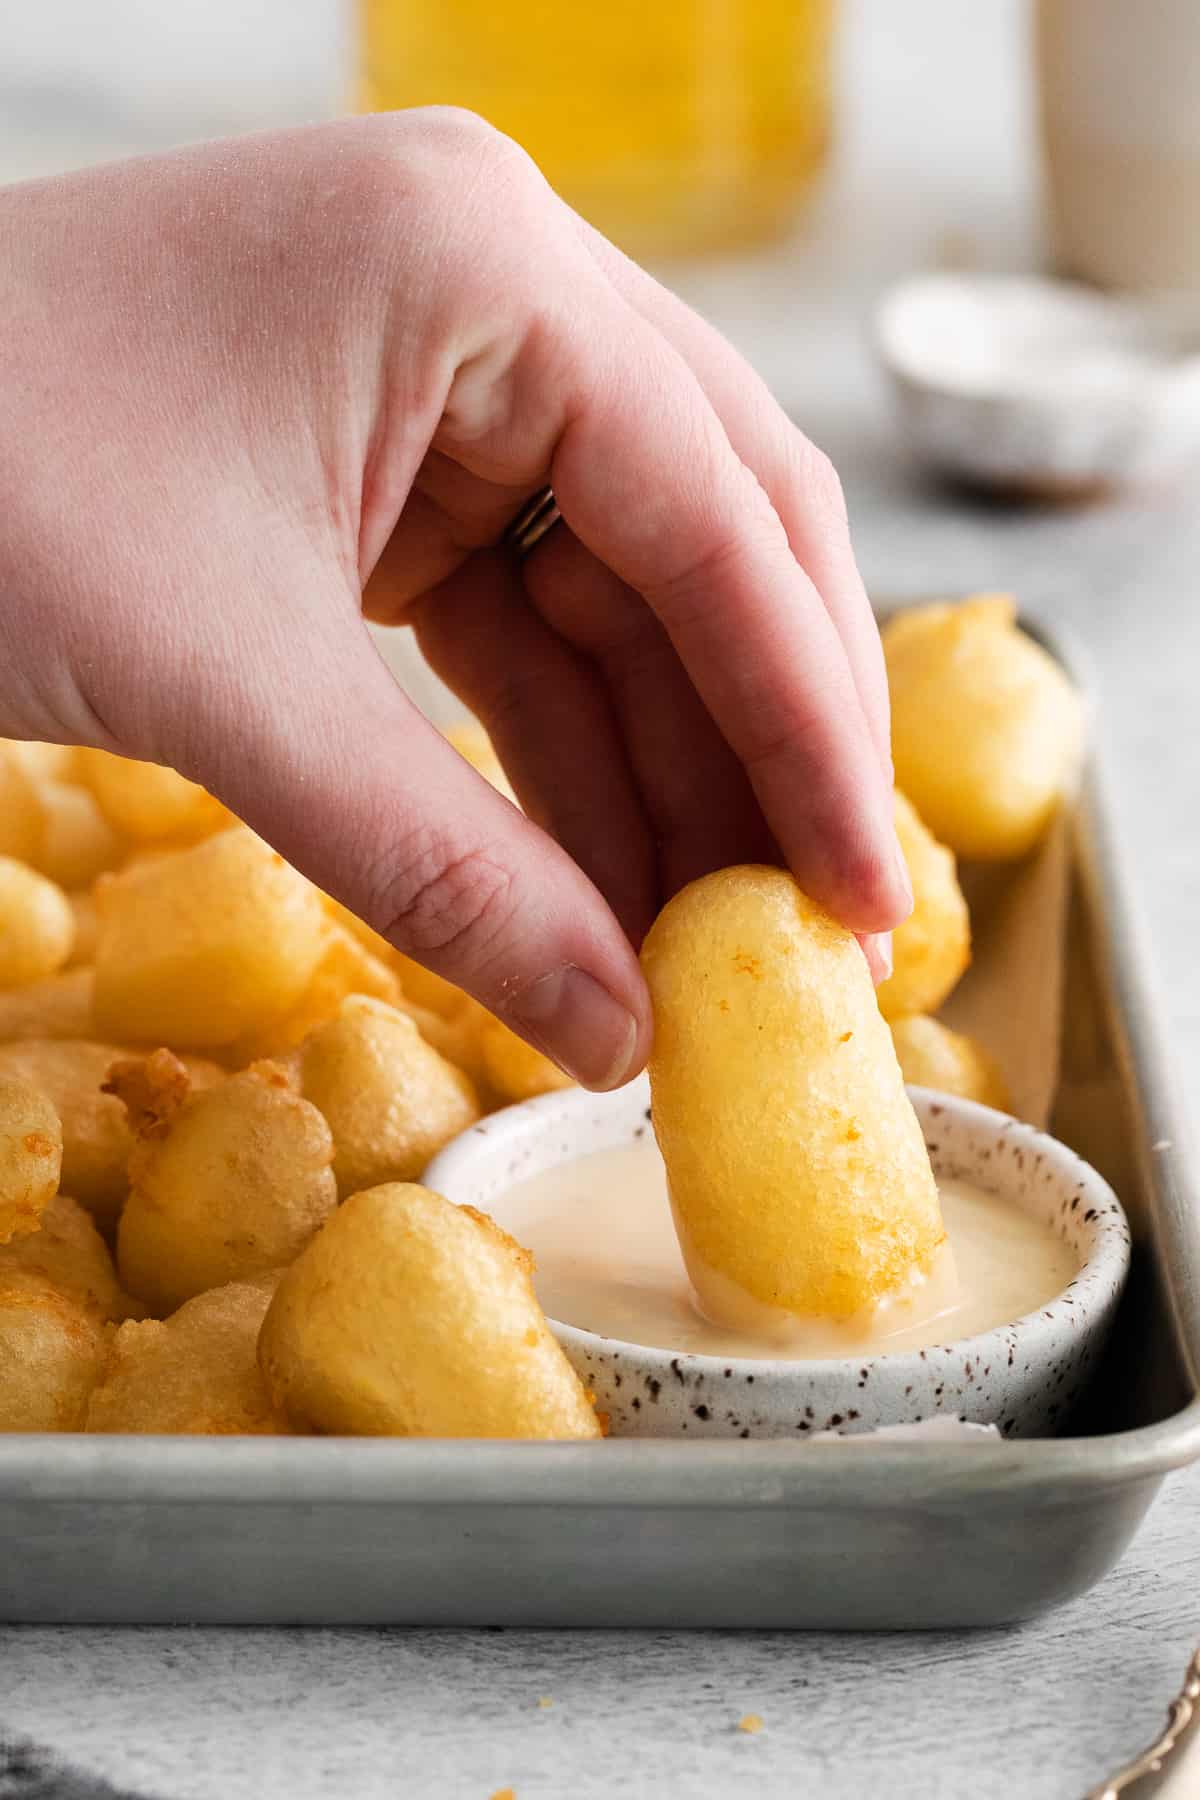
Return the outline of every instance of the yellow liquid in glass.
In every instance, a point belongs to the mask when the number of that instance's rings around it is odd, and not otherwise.
[[[686,254],[759,243],[786,230],[823,162],[828,138],[833,0],[564,0],[529,0],[518,6],[499,0],[364,0],[364,109],[384,110],[436,103],[468,107],[519,141],[570,204],[629,252],[643,256]]]

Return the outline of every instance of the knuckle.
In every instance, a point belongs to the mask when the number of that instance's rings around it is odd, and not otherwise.
[[[448,155],[470,154],[475,155],[499,154],[502,144],[516,149],[514,142],[481,115],[466,107],[450,104],[437,104],[418,108],[404,116],[431,142]]]
[[[338,122],[326,129],[336,141],[337,155],[313,157],[306,204],[333,211],[343,224],[348,217],[361,225],[364,232],[375,231],[386,244],[396,236],[398,205],[421,216],[444,218],[449,207],[460,211],[468,195],[481,189],[486,196],[501,186],[514,195],[542,181],[534,163],[515,141],[469,110],[451,106],[432,106]]]
[[[545,184],[532,158],[516,141],[470,109],[453,106],[430,106],[397,117],[405,121],[403,145],[406,169],[411,165],[415,147],[419,148],[421,162],[441,195],[455,194],[461,202],[465,192],[481,186],[490,193],[500,186],[514,193],[535,186],[544,189]]]
[[[438,138],[451,149],[473,144],[484,144],[503,135],[481,115],[470,108],[456,104],[438,103],[415,108],[405,116],[432,138]]]
[[[825,518],[831,518],[843,525],[847,519],[847,509],[842,482],[832,461],[825,453],[800,434],[794,434],[791,447],[791,479],[808,505]]]
[[[440,345],[464,332],[474,342],[482,315],[492,317],[499,297],[508,309],[527,305],[537,293],[538,252],[554,229],[557,213],[551,192],[535,163],[519,144],[476,114],[458,107],[436,106],[354,122],[362,129],[340,181],[349,187],[348,212],[359,224],[367,267],[382,270],[389,293],[400,285],[411,300],[406,310],[410,332],[419,316],[425,319],[425,333]],[[413,293],[421,296],[422,308],[411,305]]]
[[[398,855],[391,856],[387,873],[374,884],[377,897],[369,916],[385,937],[418,958],[434,956],[459,970],[480,968],[509,923],[513,906],[513,877],[502,859],[484,848],[464,852],[451,844],[432,826],[415,832]]]

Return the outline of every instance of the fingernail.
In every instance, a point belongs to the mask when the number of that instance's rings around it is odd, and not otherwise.
[[[588,972],[573,965],[544,974],[506,1006],[506,1021],[535,1042],[539,1048],[581,1084],[600,1092],[617,1087],[630,1075],[639,1032],[635,1018]]]
[[[898,837],[894,837],[894,862],[895,870],[910,911],[914,903],[914,896],[910,872],[900,845]]]
[[[879,933],[877,934],[865,934],[860,940],[869,969],[876,986],[889,978],[893,971],[892,933]]]

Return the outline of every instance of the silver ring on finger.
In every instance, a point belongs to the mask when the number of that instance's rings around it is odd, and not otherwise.
[[[524,559],[562,518],[551,487],[546,486],[531,498],[505,530],[500,543],[519,559]]]

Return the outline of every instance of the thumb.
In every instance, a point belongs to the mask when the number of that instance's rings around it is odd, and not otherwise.
[[[601,894],[559,846],[474,772],[407,699],[381,658],[360,617],[342,605],[297,610],[294,597],[223,622],[209,613],[201,628],[209,642],[189,659],[189,686],[204,684],[187,711],[186,743],[170,720],[159,732],[161,757],[199,780],[300,869],[404,952],[464,989],[586,1086],[614,1088],[641,1068],[650,1040],[648,997],[631,946]]]

